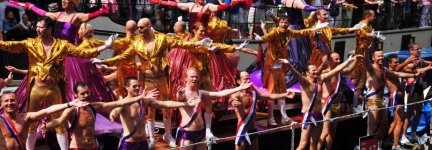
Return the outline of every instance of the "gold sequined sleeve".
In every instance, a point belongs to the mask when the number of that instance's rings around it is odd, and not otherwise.
[[[340,34],[348,34],[349,32],[349,28],[331,28],[331,31],[333,35]]]
[[[314,34],[312,30],[308,29],[298,30],[294,30],[288,29],[289,33],[290,34],[286,34],[291,37],[289,38],[299,38],[305,36],[307,36],[311,34]]]
[[[26,53],[28,48],[27,49],[27,44],[29,43],[33,43],[32,40],[28,39],[27,40],[19,41],[0,41],[0,50],[9,52],[10,53]]]
[[[275,15],[272,19],[275,23],[279,23],[280,19],[280,17],[276,16]]]
[[[134,59],[134,58],[136,55],[135,51],[134,46],[130,46],[128,49],[121,54],[111,58],[106,59],[105,58],[104,63],[110,64],[109,65],[113,64],[117,64],[119,62],[124,61],[122,60]]]
[[[61,42],[57,44],[61,45],[60,46],[67,50],[67,55],[69,56],[78,57],[89,58],[93,57],[98,54],[97,48],[80,48],[74,45],[69,43],[70,42],[64,41],[63,40],[58,42]]]
[[[362,27],[364,28],[360,28],[360,29],[355,31],[355,34],[358,36],[362,38],[368,37],[370,33],[366,31],[366,27]]]
[[[219,50],[218,51],[226,53],[232,53],[236,51],[235,47],[236,48],[234,45],[230,45],[218,43],[213,43],[212,46],[219,46]]]
[[[110,49],[117,50],[127,49],[126,48],[129,44],[130,46],[132,39],[131,41],[130,37],[126,37],[122,38],[118,40],[117,40],[111,45]]]
[[[166,40],[169,47],[170,48],[176,47],[179,48],[187,49],[191,49],[195,47],[195,42],[188,41],[178,40],[173,39],[169,38],[165,38],[165,40]]]
[[[306,28],[308,28],[312,26],[310,23],[312,22],[313,15],[309,15],[305,20],[304,18],[304,24]]]
[[[277,32],[278,29],[276,28],[274,29],[270,29],[266,35],[262,36],[263,41],[268,42],[272,42],[270,41],[274,40],[278,33]]]
[[[79,49],[94,48],[95,47],[101,46],[105,44],[105,41],[97,39],[89,38],[90,39],[86,39],[78,46],[78,50]]]

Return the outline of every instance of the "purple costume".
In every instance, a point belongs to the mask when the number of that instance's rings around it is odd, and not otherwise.
[[[118,150],[148,150],[148,142],[145,140],[141,142],[125,142],[122,147],[119,147]]]
[[[196,143],[201,142],[201,141],[205,136],[206,135],[205,126],[202,130],[196,131],[183,131],[182,133],[182,137],[181,137],[183,141],[186,140],[188,140],[194,143]]]

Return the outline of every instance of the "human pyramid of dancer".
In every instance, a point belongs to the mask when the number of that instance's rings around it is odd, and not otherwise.
[[[430,62],[419,58],[421,50],[420,44],[412,43],[408,46],[411,57],[401,64],[395,54],[388,57],[389,68],[383,68],[383,51],[376,48],[376,43],[386,39],[383,35],[373,30],[371,24],[375,19],[374,11],[366,10],[360,23],[351,28],[334,28],[327,26],[328,10],[334,9],[334,5],[318,7],[307,5],[304,1],[284,0],[277,2],[286,6],[288,16],[275,16],[270,10],[265,13],[276,21],[279,27],[271,28],[267,31],[263,22],[263,36],[255,35],[255,39],[267,44],[267,51],[265,55],[263,81],[270,94],[260,93],[251,86],[249,74],[245,71],[236,71],[237,58],[231,56],[236,51],[257,55],[256,51],[246,48],[249,42],[245,41],[238,46],[226,44],[220,35],[238,30],[229,28],[226,23],[218,18],[220,12],[229,9],[234,5],[250,7],[253,2],[246,0],[237,0],[230,4],[219,5],[205,4],[203,0],[197,0],[193,3],[179,3],[172,1],[150,0],[151,3],[178,8],[190,13],[190,34],[186,30],[186,23],[180,20],[174,26],[175,33],[165,34],[153,30],[151,21],[146,18],[127,22],[125,28],[126,37],[117,40],[117,35],[112,35],[105,41],[92,38],[94,28],[86,22],[110,11],[108,5],[91,14],[78,13],[73,9],[79,5],[79,0],[66,0],[61,2],[64,12],[46,12],[30,3],[9,2],[9,4],[31,10],[41,16],[37,22],[36,29],[38,37],[21,41],[0,41],[0,50],[12,53],[28,53],[29,70],[21,70],[11,66],[5,66],[11,73],[7,79],[0,81],[0,88],[5,87],[13,79],[12,72],[27,75],[16,92],[4,92],[0,99],[3,112],[0,116],[0,128],[5,140],[5,149],[34,149],[38,130],[44,137],[47,130],[55,129],[60,149],[93,150],[99,149],[95,133],[96,114],[100,112],[110,112],[109,117],[112,122],[119,116],[122,128],[118,150],[144,150],[154,148],[155,108],[162,108],[165,131],[163,138],[170,147],[182,146],[182,149],[206,150],[206,144],[190,145],[212,139],[217,139],[211,132],[214,102],[228,97],[228,103],[234,107],[238,120],[235,144],[236,149],[258,149],[258,135],[239,135],[256,132],[255,119],[257,100],[277,100],[282,113],[281,126],[296,124],[285,113],[285,98],[293,99],[295,93],[285,87],[298,81],[301,85],[302,113],[301,141],[297,149],[330,149],[338,121],[321,123],[316,121],[340,116],[340,100],[342,75],[350,74],[351,80],[357,80],[353,108],[357,106],[360,93],[366,87],[367,93],[364,97],[364,109],[371,109],[370,126],[370,134],[378,133],[379,145],[380,149],[385,135],[393,133],[393,149],[400,149],[399,138],[402,131],[401,144],[408,144],[417,138],[416,131],[422,109],[421,104],[409,106],[407,113],[403,115],[404,95],[402,79],[406,79],[408,103],[423,100],[422,77],[426,71],[432,68]],[[355,54],[342,63],[338,53],[332,52],[331,47],[332,35],[355,32],[356,44]],[[394,120],[387,131],[387,110],[373,110],[386,107],[383,98],[384,85],[392,92],[389,105],[396,106]],[[182,119],[174,139],[171,135],[172,108],[178,108]],[[119,55],[105,60],[96,59],[98,54],[108,48],[116,51]],[[268,127],[277,126],[273,116],[273,103],[269,103]],[[414,115],[410,140],[405,137],[409,119]],[[108,69],[116,71],[111,74],[103,76],[99,69]],[[105,81],[113,81],[117,84],[112,92]],[[303,19],[301,14],[303,10],[312,12],[309,18]],[[135,62],[136,55],[140,58],[140,63]],[[147,134],[145,127],[147,123],[149,129]],[[257,17],[251,19],[264,20]],[[303,76],[299,70],[304,70]],[[65,126],[66,120],[70,126]]]

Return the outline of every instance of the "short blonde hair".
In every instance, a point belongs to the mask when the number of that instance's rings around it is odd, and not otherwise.
[[[82,23],[79,29],[78,33],[82,35],[84,36],[82,37],[88,38],[92,38],[94,34],[94,30],[91,24],[86,23]]]

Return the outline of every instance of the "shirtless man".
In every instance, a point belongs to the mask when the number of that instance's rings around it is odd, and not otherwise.
[[[179,108],[181,115],[181,123],[179,128],[177,129],[176,142],[180,142],[179,141],[181,137],[181,142],[180,146],[189,146],[182,149],[184,150],[200,150],[207,149],[206,144],[202,144],[191,146],[187,145],[205,141],[206,134],[206,130],[202,116],[201,111],[203,105],[198,105],[194,107],[187,107]],[[251,85],[251,83],[243,83],[238,87],[231,89],[224,90],[217,92],[212,92],[203,90],[199,90],[199,71],[196,69],[191,67],[186,70],[185,81],[185,87],[178,90],[177,95],[178,101],[183,101],[187,99],[198,99],[202,100],[218,98],[227,96],[235,92],[242,90],[248,89]]]
[[[408,106],[407,111],[405,117],[403,128],[403,132],[401,140],[402,145],[410,145],[410,141],[414,143],[418,142],[418,136],[416,135],[417,127],[419,123],[422,112],[422,103]],[[419,78],[413,77],[415,78],[408,78],[406,82],[406,89],[408,99],[407,103],[411,103],[425,100],[424,99],[423,88],[423,77],[417,77]],[[421,49],[420,45],[416,43],[410,43],[408,46],[409,52],[411,56],[416,58],[416,60],[409,64],[404,68],[403,72],[412,73],[417,73],[416,69],[426,67],[424,66],[429,66],[432,62],[420,59]],[[411,131],[410,138],[409,141],[406,137],[406,135],[410,120],[413,115],[414,117],[411,123],[412,126]]]
[[[49,107],[36,112],[18,113],[17,108],[18,104],[16,95],[14,92],[6,91],[1,97],[1,105],[4,110],[3,114],[0,115],[1,120],[0,123],[0,128],[2,133],[2,137],[4,137],[4,142],[0,142],[1,144],[0,146],[8,150],[24,150],[26,149],[25,145],[30,127],[31,123],[37,122],[47,115],[69,108],[73,106],[76,107],[80,107],[88,105],[88,103],[76,99],[68,103],[56,104]]]
[[[317,150],[317,146],[321,131],[322,131],[322,123],[317,123],[314,121],[319,121],[323,120],[321,98],[323,91],[322,87],[325,81],[332,78],[334,76],[349,64],[349,63],[357,58],[362,57],[361,55],[351,55],[345,62],[339,65],[329,72],[319,75],[316,66],[311,64],[307,66],[307,70],[305,71],[306,77],[302,76],[288,61],[287,59],[280,59],[281,63],[287,64],[287,68],[292,71],[294,75],[298,80],[301,85],[301,89],[302,105],[303,103],[302,110],[303,114],[302,123],[306,123],[302,125],[302,129],[299,147],[296,149],[299,150],[307,149],[306,146],[310,140],[310,150]],[[312,122],[314,123],[308,123],[306,122]]]
[[[325,119],[333,118],[340,116],[340,101],[341,97],[340,90],[341,83],[344,78],[342,78],[342,75],[347,75],[351,73],[354,69],[357,63],[357,59],[355,59],[349,68],[341,70],[339,74],[330,78],[323,80],[322,95],[322,100],[321,100],[323,108],[322,111]],[[318,149],[321,149],[323,147],[327,150],[331,149],[333,138],[337,129],[338,120],[332,122],[328,121],[323,123],[323,128],[318,145]],[[335,52],[330,52],[330,59],[328,59],[328,66],[326,70],[323,70],[323,72],[329,72],[334,69],[340,64],[341,60],[339,54]]]
[[[281,99],[286,98],[292,99],[296,93],[289,91],[287,93],[277,94],[262,94],[252,88],[241,90],[231,95],[229,102],[235,109],[236,115],[238,119],[238,125],[236,133],[237,136],[249,133],[257,132],[255,121],[255,117],[257,100],[277,100]],[[236,150],[246,150],[244,149],[253,150],[258,150],[258,134],[252,135],[246,135],[242,137],[237,137],[235,141],[236,146]],[[236,76],[237,84],[239,85],[242,83],[250,83],[250,78],[249,74],[245,71],[238,71]],[[248,116],[245,119],[244,116]]]
[[[122,107],[118,107],[111,112],[110,117],[111,121],[114,122],[114,120],[120,113],[120,118],[122,125],[123,129],[119,146],[119,150],[128,150],[132,149],[147,150],[148,144],[146,139],[145,124],[146,123],[145,118],[143,114],[148,107],[159,108],[176,108],[190,106],[195,106],[201,101],[190,99],[186,102],[164,101],[159,101],[152,99],[148,100],[144,100],[144,107],[141,102],[127,105]],[[125,81],[125,87],[128,92],[127,98],[139,97],[139,92],[140,84],[137,77],[128,77]]]
[[[378,110],[374,110],[374,109],[386,107],[384,102],[383,95],[384,88],[385,84],[385,79],[387,76],[391,76],[395,78],[410,78],[415,77],[421,75],[420,73],[412,74],[414,73],[408,73],[394,72],[387,69],[383,69],[382,65],[384,56],[382,50],[375,50],[372,57],[373,63],[370,62],[369,57],[369,53],[365,49],[364,53],[365,57],[363,58],[364,64],[366,71],[366,80],[367,94],[364,96],[363,107],[367,106],[367,109],[371,110],[369,120],[370,124],[369,125],[369,133],[370,135],[378,133],[378,148],[380,149],[385,135],[387,130],[388,122],[387,109]]]
[[[387,142],[384,143],[384,145],[393,145],[392,148],[394,150],[399,150],[403,149],[399,146],[399,142],[403,124],[404,116],[404,100],[405,96],[404,87],[402,79],[392,76],[387,76],[386,80],[386,84],[389,90],[390,94],[390,100],[389,105],[396,108],[391,108],[394,112],[394,120],[391,124],[388,131],[387,136]],[[405,60],[403,63],[399,64],[399,60],[397,55],[392,54],[387,57],[388,66],[390,71],[394,71],[396,72],[402,70],[407,65],[417,60],[417,58],[412,56]],[[391,134],[393,134],[394,141],[392,144],[390,141]],[[426,68],[418,69],[418,71],[425,71],[431,67]],[[406,144],[408,143],[403,143]]]

